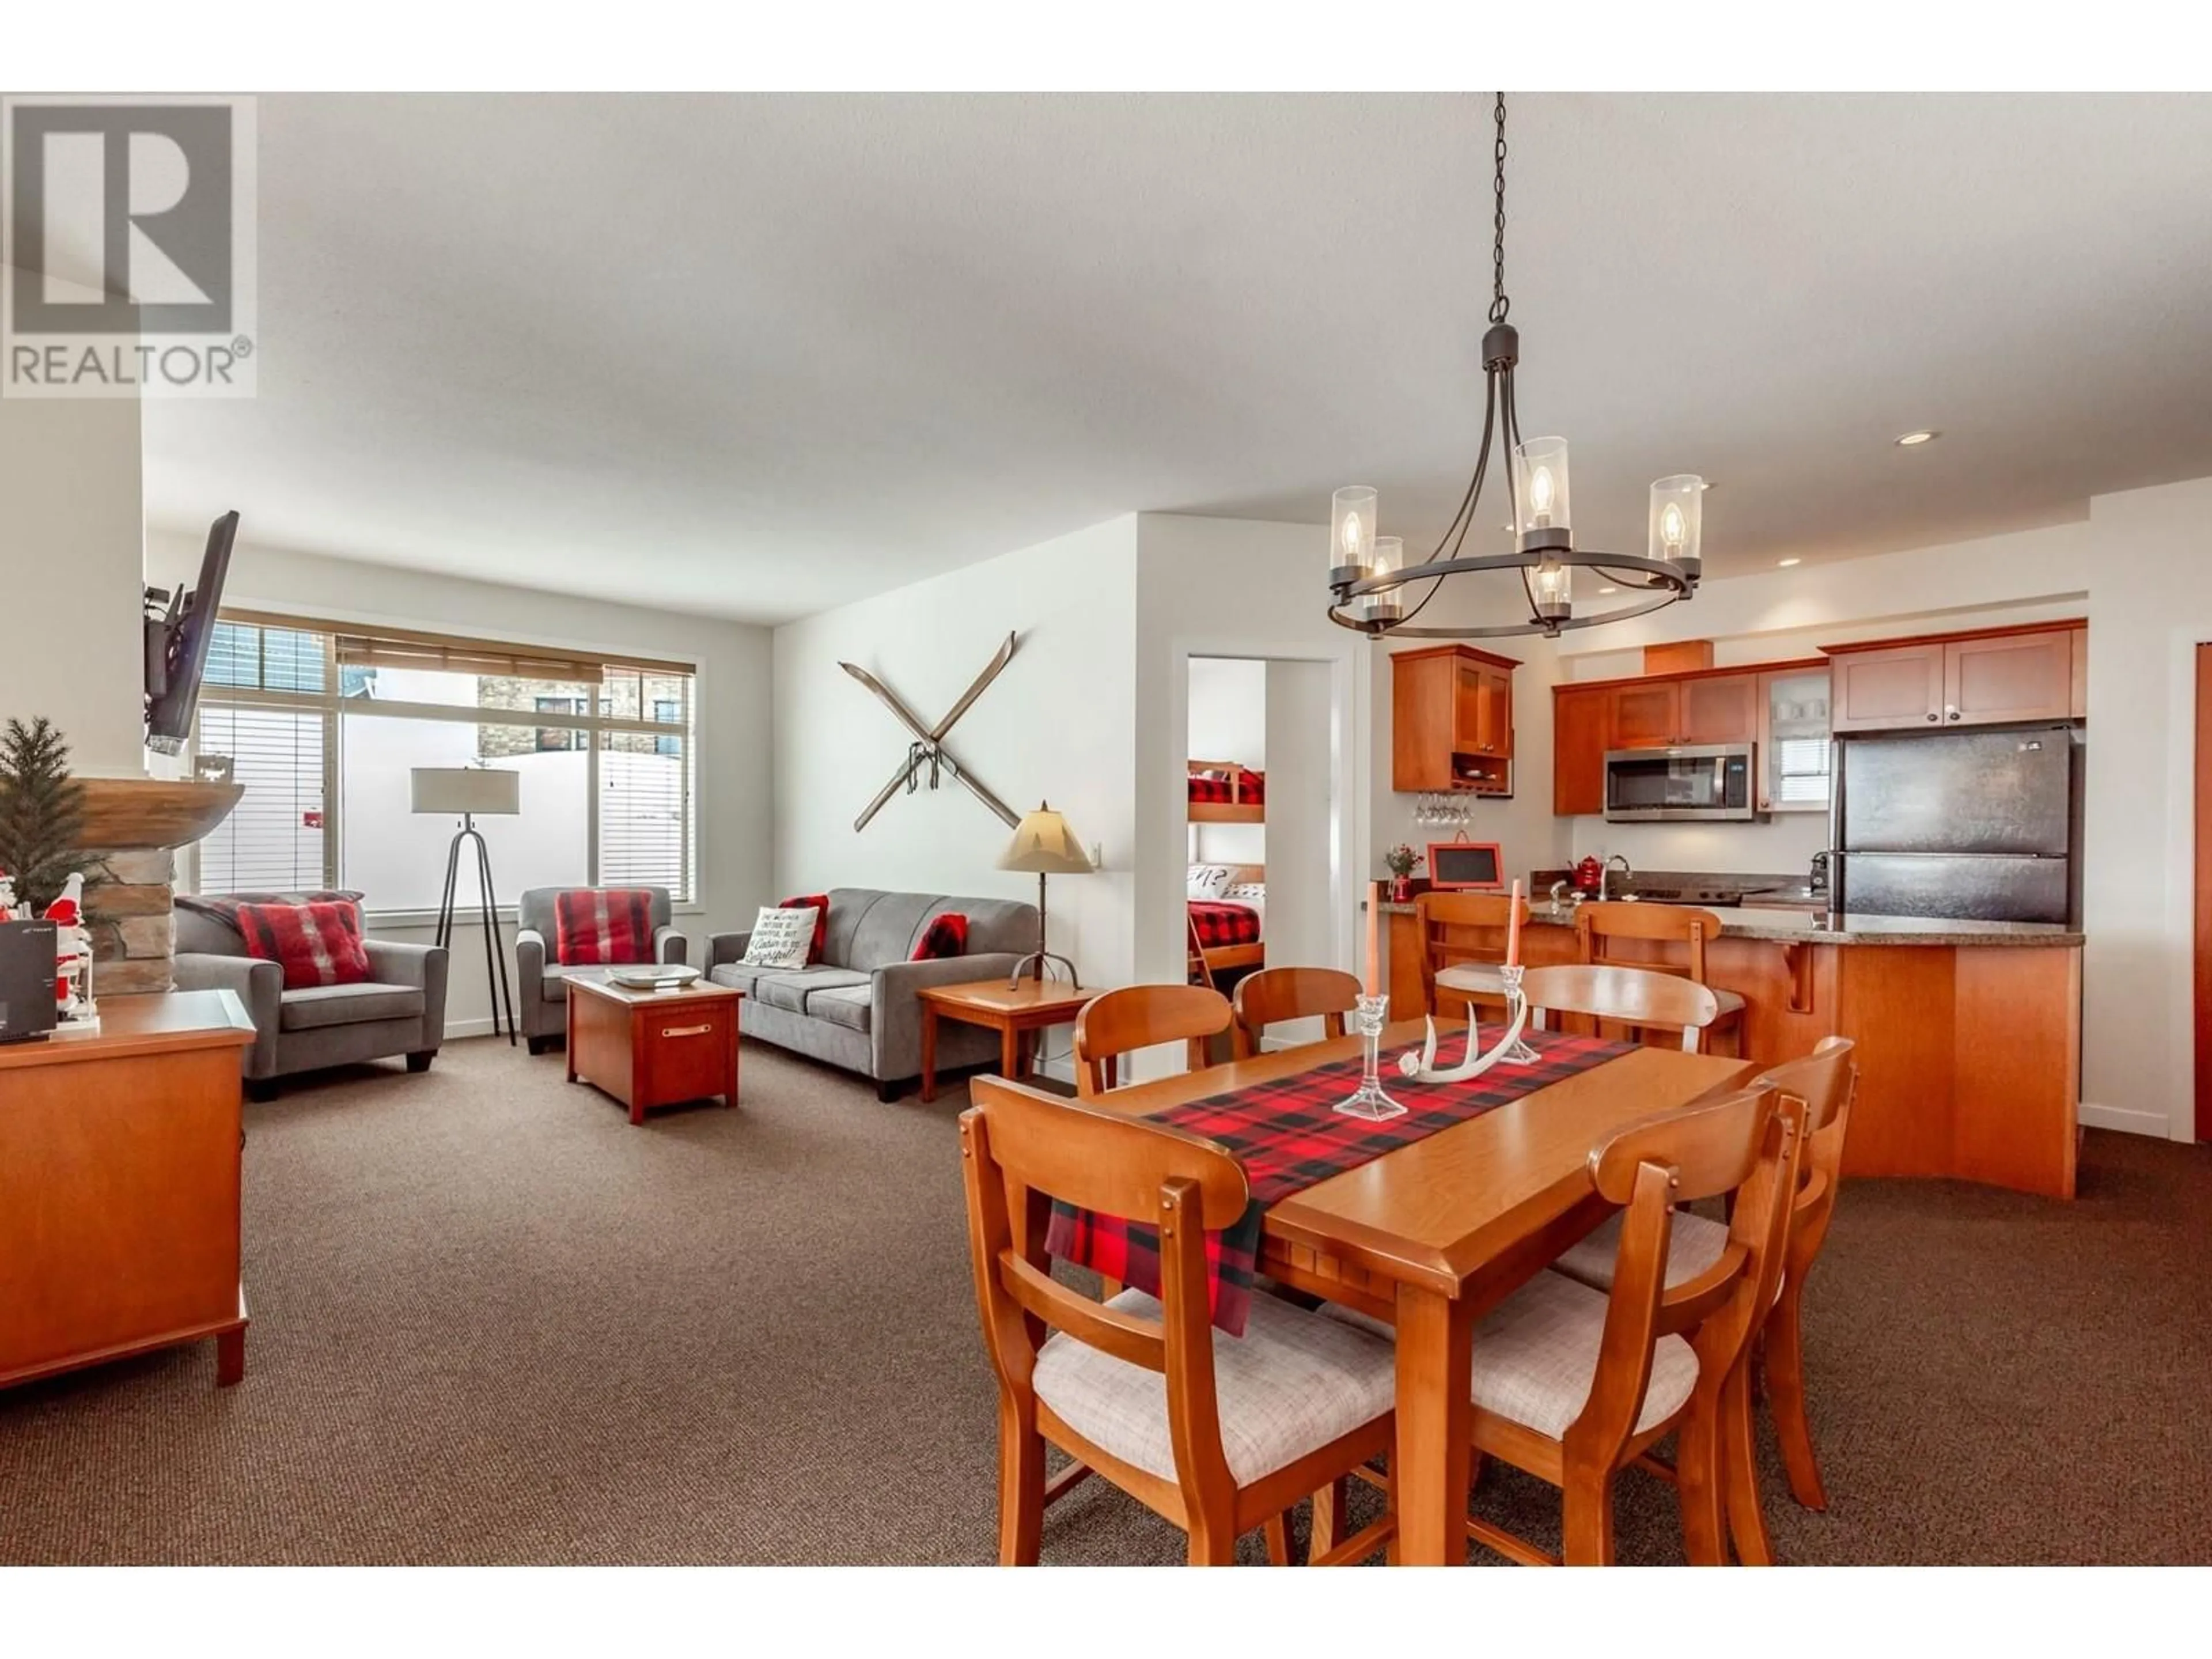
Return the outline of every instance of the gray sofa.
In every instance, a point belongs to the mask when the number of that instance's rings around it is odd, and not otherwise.
[[[822,963],[799,970],[749,968],[741,963],[750,933],[716,934],[708,942],[708,978],[748,993],[739,1019],[744,1038],[773,1043],[872,1078],[886,1101],[921,1073],[919,988],[1008,975],[1019,957],[1035,948],[1038,915],[1026,902],[836,888],[830,892],[829,923]],[[996,1063],[1000,1051],[996,1033],[948,1022],[939,1026],[937,1062],[940,1070]],[[959,957],[911,961],[928,922],[948,910],[969,918],[968,953]]]
[[[517,1022],[533,1055],[565,1039],[567,988],[561,964],[549,957],[549,941],[556,936],[556,904],[561,893],[592,890],[550,887],[524,890],[518,902],[515,941]],[[681,963],[687,960],[687,936],[672,926],[671,895],[665,887],[644,888],[652,894],[651,919],[653,929],[653,962]]]
[[[179,899],[175,910],[174,981],[179,990],[228,989],[235,992],[256,1027],[256,1039],[246,1053],[246,1091],[257,1100],[273,1097],[278,1079],[318,1069],[404,1055],[410,1072],[425,1072],[443,1041],[448,962],[444,948],[370,940],[365,945],[374,979],[367,982],[286,991],[279,963],[252,957],[238,929],[215,909],[194,908],[191,899]],[[284,902],[298,895],[222,895],[213,902]]]

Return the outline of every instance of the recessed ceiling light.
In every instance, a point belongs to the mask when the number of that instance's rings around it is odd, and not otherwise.
[[[1898,447],[1917,447],[1933,441],[1942,434],[1939,431],[1933,429],[1919,429],[1901,434],[1893,441]]]
[[[1779,568],[1789,568],[1795,567],[1800,564],[1802,561],[1798,557],[1793,556],[1781,559],[1778,562]]]
[[[1709,490],[1716,487],[1717,480],[1705,480],[1701,482],[1700,486],[1701,490]]]
[[[1617,593],[1619,590],[1614,586],[1605,586],[1596,589],[1597,593],[1601,596]]]

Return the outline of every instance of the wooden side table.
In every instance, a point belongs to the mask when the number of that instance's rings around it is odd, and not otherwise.
[[[1012,989],[1003,976],[988,980],[926,988],[921,990],[921,1099],[927,1103],[936,1098],[936,1057],[939,1021],[945,1018],[998,1031],[1001,1039],[1001,1075],[1016,1081],[1025,1077],[1032,1048],[1027,1038],[1054,1025],[1072,1024],[1087,1003],[1101,994],[1098,988],[1079,988],[1063,981],[1022,980]]]
[[[635,990],[611,983],[600,973],[571,973],[567,979],[567,1080],[586,1080],[628,1107],[630,1123],[641,1126],[648,1109],[720,1095],[728,1108],[738,1105],[739,1008],[744,993],[702,980],[679,990]]]

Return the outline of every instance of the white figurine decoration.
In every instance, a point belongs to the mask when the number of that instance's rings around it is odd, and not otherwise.
[[[19,902],[13,886],[12,879],[5,871],[0,871],[0,922],[22,919],[16,916],[15,912]]]

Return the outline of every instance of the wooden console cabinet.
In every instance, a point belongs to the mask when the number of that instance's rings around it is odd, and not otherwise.
[[[255,1029],[231,991],[103,998],[100,1032],[0,1046],[0,1386],[168,1346],[214,1338],[219,1386],[244,1377],[246,1316],[240,1276],[242,1057]]]

